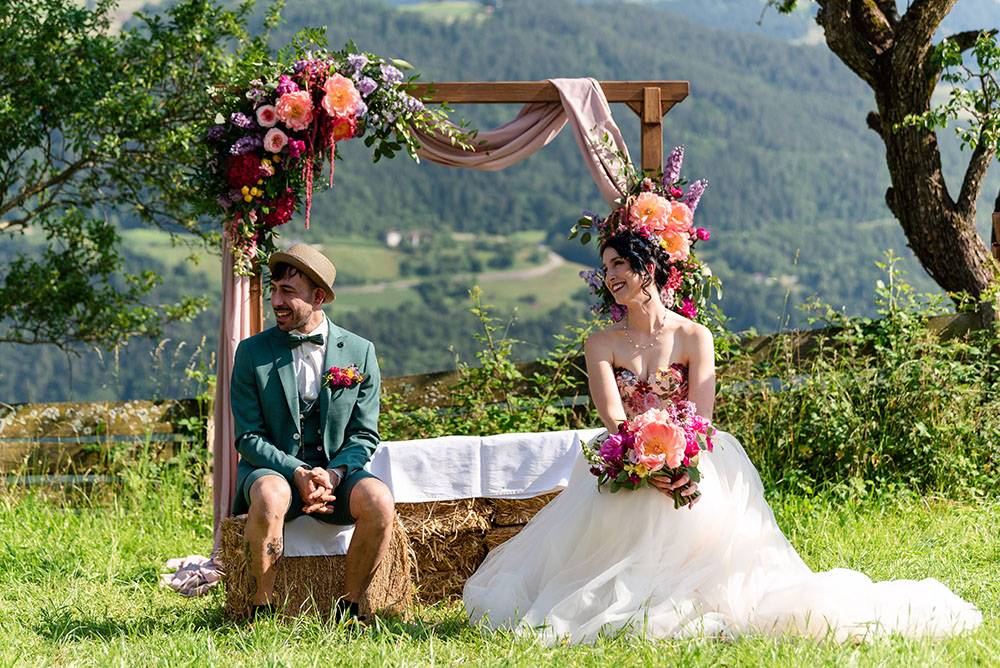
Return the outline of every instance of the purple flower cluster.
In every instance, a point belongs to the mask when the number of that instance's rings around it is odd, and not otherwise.
[[[378,86],[377,82],[370,77],[364,75],[357,83],[357,88],[360,94],[364,97],[369,96]]]
[[[262,140],[258,137],[254,136],[246,136],[237,140],[231,147],[229,153],[234,156],[241,156],[261,148],[263,144]]]
[[[241,112],[235,112],[230,115],[230,122],[234,125],[241,128],[248,129],[254,127],[254,120],[249,116]]]
[[[665,162],[662,180],[663,186],[671,186],[679,180],[684,154],[684,146],[682,145],[673,148]]]
[[[600,269],[593,269],[591,270],[579,272],[579,276],[585,281],[593,294],[598,294],[604,285],[604,272]]]
[[[707,180],[701,179],[691,184],[687,193],[681,201],[689,206],[693,214],[696,209],[701,198],[708,184]]]
[[[368,57],[364,54],[348,54],[347,59],[348,63],[356,73],[364,69],[368,64]]]
[[[424,110],[424,105],[422,101],[415,97],[414,97],[408,95],[404,97],[404,107],[408,113],[415,114]]]
[[[384,81],[389,84],[397,84],[403,80],[403,74],[394,66],[384,62],[380,64],[380,69]]]
[[[209,141],[218,141],[222,139],[224,135],[225,131],[225,126],[220,124],[213,126],[207,133],[205,138]]]

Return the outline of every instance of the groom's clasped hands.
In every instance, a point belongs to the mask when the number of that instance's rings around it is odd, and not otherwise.
[[[322,514],[331,514],[334,510],[332,505],[336,498],[333,492],[335,485],[330,471],[321,467],[314,467],[310,469],[302,467],[294,472],[293,481],[304,503],[302,510],[305,514],[317,513]]]

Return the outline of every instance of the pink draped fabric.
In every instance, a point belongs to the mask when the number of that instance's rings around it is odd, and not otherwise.
[[[613,119],[609,105],[598,82],[592,78],[574,79],[548,79],[560,93],[561,103],[532,103],[524,106],[515,119],[492,130],[479,132],[474,141],[477,145],[474,151],[467,151],[453,145],[449,139],[436,134],[416,131],[415,135],[422,145],[417,155],[430,162],[441,165],[491,171],[499,171],[528,157],[552,141],[568,121],[590,173],[601,192],[610,205],[623,194],[617,151],[628,160],[628,151],[620,131]],[[611,147],[602,139],[606,135],[612,141]]]
[[[235,494],[236,472],[238,457],[236,452],[233,419],[230,407],[230,382],[236,348],[241,340],[250,336],[250,313],[249,278],[234,275],[229,239],[225,238],[222,252],[222,302],[214,409],[213,458],[214,545],[211,558],[192,555],[182,559],[170,559],[165,568],[177,571],[161,575],[161,582],[184,596],[199,596],[220,580],[221,572],[217,559],[221,551],[221,524],[223,519],[229,516]]]
[[[525,105],[515,119],[497,128],[479,133],[476,142],[483,142],[475,151],[465,151],[452,145],[450,141],[437,135],[419,132],[415,133],[423,147],[418,152],[421,157],[436,164],[496,172],[524,159],[544,147],[569,123],[590,172],[605,199],[611,204],[623,194],[617,152],[628,159],[627,148],[599,83],[593,78],[578,79],[549,79],[560,93],[561,103],[538,103]],[[168,568],[179,568],[178,572],[160,576],[164,583],[186,596],[200,595],[219,580],[219,570],[214,559],[221,550],[221,522],[229,515],[235,493],[237,458],[229,393],[231,375],[236,347],[241,340],[251,335],[249,324],[249,279],[233,275],[232,257],[227,239],[224,244],[222,273],[223,293],[215,400],[214,465],[214,536],[213,559],[194,556],[168,562]],[[611,147],[604,140],[605,135],[612,141]]]

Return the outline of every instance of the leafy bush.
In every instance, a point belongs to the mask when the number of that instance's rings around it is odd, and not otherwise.
[[[715,421],[740,439],[768,486],[797,488],[808,493],[818,486],[850,482],[855,486],[900,487],[952,497],[978,496],[993,491],[1000,464],[1000,413],[996,330],[978,330],[948,339],[927,325],[930,317],[944,313],[941,298],[916,293],[902,280],[892,253],[881,266],[889,280],[877,282],[875,301],[880,319],[852,318],[815,300],[804,307],[814,314],[810,321],[828,326],[815,333],[815,350],[807,356],[799,353],[791,336],[778,337],[771,353],[762,360],[737,345],[724,346]]]

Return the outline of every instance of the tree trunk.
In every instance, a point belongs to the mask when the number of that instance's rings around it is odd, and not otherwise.
[[[930,109],[930,99],[941,70],[931,63],[934,32],[957,0],[915,0],[902,18],[890,11],[892,3],[877,3],[872,0],[821,0],[817,21],[823,27],[828,47],[874,90],[878,112],[869,115],[868,123],[883,139],[892,186],[886,192],[886,203],[901,225],[913,252],[937,284],[948,293],[966,292],[978,298],[994,277],[990,251],[975,229],[976,202],[993,152],[980,146],[972,151],[957,202],[949,193],[942,171],[939,147],[934,132],[914,126],[895,128],[909,114],[919,114]]]

